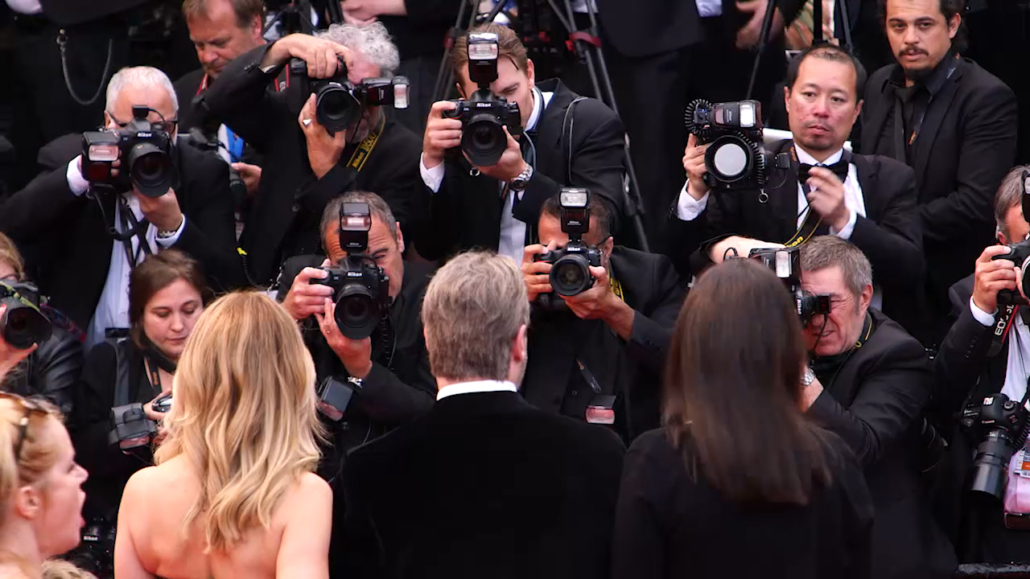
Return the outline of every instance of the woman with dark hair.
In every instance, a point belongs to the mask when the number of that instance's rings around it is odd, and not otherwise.
[[[754,575],[769,578],[869,578],[869,534],[873,510],[861,470],[840,439],[808,421],[801,409],[806,354],[801,329],[793,303],[781,282],[770,270],[751,260],[738,259],[714,267],[698,280],[681,310],[671,344],[664,391],[664,428],[645,433],[632,444],[626,457],[613,541],[613,577],[617,579],[696,578]]]
[[[130,326],[127,336],[110,336],[90,350],[83,369],[76,423],[79,427],[75,440],[79,456],[92,475],[85,487],[88,497],[84,513],[87,519],[101,519],[113,525],[124,485],[133,473],[153,463],[151,441],[147,435],[145,418],[157,424],[165,414],[154,409],[153,402],[171,392],[177,362],[196,321],[204,309],[204,295],[209,291],[198,263],[178,250],[165,250],[149,256],[131,272],[129,288],[129,312]],[[140,403],[142,412],[124,414],[126,425],[118,434],[123,436],[130,431],[143,434],[129,441],[108,438],[115,429],[112,419],[112,409]]]

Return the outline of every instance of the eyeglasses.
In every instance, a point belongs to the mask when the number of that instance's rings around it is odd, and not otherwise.
[[[32,414],[49,415],[50,411],[41,401],[33,398],[27,398],[16,394],[5,392],[0,392],[0,399],[8,399],[16,402],[20,404],[23,410],[23,414],[18,423],[18,436],[15,446],[15,462],[20,461],[21,451],[26,439],[29,422]]]
[[[151,123],[152,128],[167,133],[171,133],[175,128],[179,122],[176,118],[171,120],[164,120]],[[129,122],[121,122],[112,114],[108,111],[108,115],[115,124],[120,128],[124,128],[128,126]]]

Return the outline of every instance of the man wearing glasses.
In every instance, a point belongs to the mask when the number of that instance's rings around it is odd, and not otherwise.
[[[67,313],[87,333],[87,347],[103,340],[108,329],[128,327],[128,282],[131,269],[149,254],[173,247],[188,253],[202,264],[209,283],[217,290],[225,291],[243,284],[243,268],[235,249],[233,202],[229,187],[228,168],[222,160],[190,147],[176,146],[178,104],[171,82],[161,71],[147,67],[124,68],[112,77],[108,87],[104,124],[107,131],[116,131],[133,121],[133,107],[147,107],[154,134],[166,133],[170,140],[171,186],[163,193],[148,190],[144,195],[135,182],[129,187],[109,178],[103,187],[95,178],[92,183],[83,175],[83,135],[65,135],[42,148],[39,157],[40,166],[49,170],[13,196],[0,209],[0,229],[23,247],[42,293],[51,297],[51,304]],[[113,163],[114,171],[127,167],[127,159],[121,158]]]

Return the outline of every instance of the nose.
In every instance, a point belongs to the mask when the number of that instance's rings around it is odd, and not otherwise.
[[[198,50],[198,58],[202,64],[210,64],[214,62],[218,59],[218,56],[214,49],[210,47],[205,47]]]
[[[829,109],[827,97],[824,96],[817,99],[814,104],[812,110],[812,114],[818,117],[824,118],[829,115]]]
[[[182,314],[176,313],[171,316],[171,323],[170,328],[173,332],[177,332],[181,331],[184,327],[184,322]]]
[[[913,45],[918,43],[919,39],[916,28],[915,26],[907,26],[903,35],[903,40],[906,45]]]

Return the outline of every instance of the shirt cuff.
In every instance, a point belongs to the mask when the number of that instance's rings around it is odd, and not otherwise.
[[[89,188],[89,182],[83,176],[78,167],[78,163],[80,156],[69,162],[66,173],[66,177],[69,188],[75,196],[80,196],[87,192]]]
[[[420,156],[420,172],[423,181],[428,188],[434,193],[438,192],[442,183],[445,174],[444,163],[441,163],[433,168],[427,168],[424,162],[424,154]]]
[[[180,225],[173,235],[166,237],[156,237],[157,244],[164,248],[168,248],[175,244],[179,239],[184,230],[187,219],[184,214]]]
[[[849,209],[850,216],[848,221],[844,227],[839,232],[834,230],[833,226],[829,228],[830,234],[845,240],[849,240],[854,230],[857,220],[857,212]]]
[[[993,325],[995,321],[995,316],[997,312],[991,313],[985,312],[975,305],[972,296],[969,301],[970,310],[974,318],[982,325],[986,327],[989,327]]]
[[[694,199],[687,191],[689,183],[687,181],[681,190],[677,205],[677,217],[683,221],[692,221],[698,217],[706,208],[710,192],[705,194],[700,200]]]

